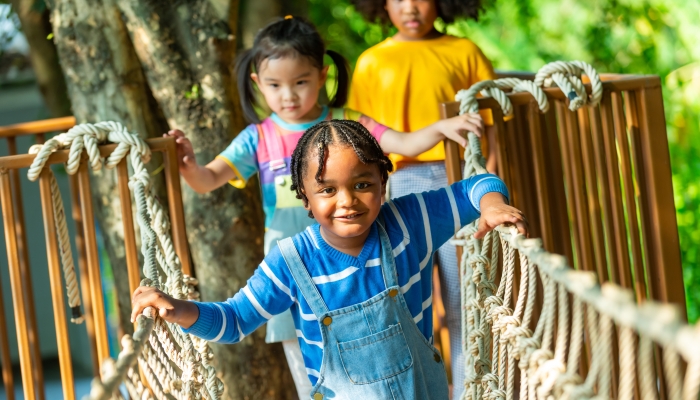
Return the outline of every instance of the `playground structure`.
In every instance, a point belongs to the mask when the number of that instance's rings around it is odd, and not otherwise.
[[[511,189],[512,203],[530,218],[532,237],[541,237],[544,248],[563,257],[546,254],[537,241],[522,238],[507,230],[490,236],[483,244],[471,241],[469,227],[459,233],[456,243],[464,246],[462,273],[467,303],[474,305],[465,317],[475,329],[464,333],[471,369],[467,398],[512,398],[517,380],[515,362],[529,356],[530,364],[521,365],[521,399],[572,397],[697,399],[700,357],[692,345],[700,340],[699,330],[684,325],[685,308],[660,83],[656,76],[603,76],[601,105],[572,112],[566,109],[568,94],[557,88],[543,89],[551,109],[542,115],[539,104],[530,93],[507,93],[514,117],[504,124],[501,104],[492,98],[478,99],[478,107],[492,109],[497,128],[499,172]],[[38,355],[28,273],[18,168],[30,167],[36,155],[13,155],[0,158],[1,195],[25,398],[42,398],[41,361]],[[86,156],[75,176],[71,175],[73,217],[82,227],[76,237],[86,323],[97,364],[107,360],[105,323],[100,281]],[[75,398],[67,341],[66,320],[49,172],[45,169],[39,177],[63,387],[65,398]],[[148,139],[150,150],[163,152],[174,248],[186,275],[190,272],[174,143],[171,139]],[[116,164],[126,243],[127,265],[131,290],[141,282],[129,188],[126,158]],[[76,123],[70,118],[24,125],[0,129],[0,136],[10,141],[20,134],[42,135],[47,132],[68,130]],[[3,377],[6,389],[12,386],[5,321],[0,320]],[[449,179],[460,179],[457,146],[447,143]],[[70,150],[55,150],[46,156],[47,166],[69,160]],[[105,384],[127,359],[121,358],[101,375]],[[477,171],[480,154],[475,146],[467,156],[468,165]],[[137,342],[148,337],[149,323],[141,317],[139,334],[134,335]],[[443,104],[444,117],[459,113],[459,103]],[[111,144],[98,146],[101,157],[110,156],[119,145]],[[658,300],[675,306],[634,305],[646,299]],[[127,379],[136,388],[143,380],[132,370]],[[597,273],[597,280],[589,273],[571,271],[566,265]],[[111,393],[97,390],[92,398],[109,398]],[[614,284],[635,290],[633,299]],[[152,387],[151,397],[170,398]],[[498,262],[498,236],[501,240],[503,262]],[[620,341],[612,341],[615,324]],[[142,371],[155,368],[140,363]],[[609,282],[602,291],[597,283]]]

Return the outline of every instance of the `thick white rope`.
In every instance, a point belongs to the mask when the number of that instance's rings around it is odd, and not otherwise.
[[[498,261],[498,251],[491,253],[489,246],[498,241],[490,233],[482,242],[473,238],[477,225],[477,220],[458,232],[453,243],[464,247],[460,268],[462,272],[463,340],[466,369],[465,389],[462,399],[513,399],[515,381],[511,372],[516,360],[521,371],[520,398],[524,400],[559,399],[606,399],[619,394],[619,398],[628,398],[639,381],[644,399],[656,399],[652,343],[663,347],[664,369],[671,399],[697,399],[700,386],[700,327],[692,328],[684,324],[674,307],[651,302],[640,306],[635,303],[631,292],[610,284],[599,286],[593,273],[571,270],[564,257],[545,252],[540,239],[526,239],[513,227],[499,227],[494,235],[500,235],[503,258],[501,281],[497,292],[494,287],[495,276],[490,275]],[[596,71],[585,62],[550,63],[537,74],[536,86],[556,84],[568,95],[572,111],[586,104],[595,106],[602,98],[602,84]],[[478,111],[477,94],[495,97],[506,116],[512,112],[512,106],[502,89],[526,87],[518,79],[480,82],[457,95],[461,113]],[[484,161],[477,138],[471,132],[465,155],[465,177],[485,172]],[[620,350],[620,388],[612,388],[612,355],[613,325],[618,327]],[[509,309],[516,251],[519,255],[521,270],[521,283],[515,311]],[[529,328],[534,310],[538,275],[545,291],[543,306],[534,334]],[[579,366],[584,340],[590,345],[591,361],[585,381],[580,375]],[[584,72],[592,82],[590,99],[579,76]],[[540,88],[545,100],[539,99],[537,90],[530,90],[542,110],[547,110],[548,102]],[[679,364],[681,357],[689,364],[684,379]],[[640,348],[636,347],[635,335],[641,335]],[[486,346],[493,338],[493,347]]]
[[[121,124],[114,122],[104,122],[96,124],[81,124],[51,139],[41,146],[34,146],[32,151],[38,154],[29,169],[28,175],[31,180],[37,179],[52,152],[64,148],[70,149],[66,169],[69,174],[76,174],[84,150],[87,154],[88,162],[95,172],[104,166],[109,169],[114,168],[128,154],[134,171],[129,183],[137,205],[137,221],[140,228],[145,280],[141,283],[157,287],[176,298],[181,299],[199,297],[192,286],[197,280],[184,276],[170,234],[170,225],[167,213],[152,193],[150,176],[144,164],[150,160],[151,152],[147,144],[135,134],[130,133]],[[94,381],[90,399],[106,399],[111,397],[121,382],[131,380],[127,386],[145,396],[150,396],[142,385],[133,383],[134,367],[138,359],[155,398],[202,399],[219,400],[223,391],[223,385],[210,362],[213,356],[206,341],[193,342],[189,335],[176,328],[167,328],[161,319],[138,317],[140,322],[132,339],[127,336],[122,340],[123,348],[116,363],[110,360],[104,364],[102,378]],[[109,141],[118,145],[105,161],[101,158],[98,146]],[[157,336],[150,335],[155,322]],[[59,204],[60,197],[53,202]]]

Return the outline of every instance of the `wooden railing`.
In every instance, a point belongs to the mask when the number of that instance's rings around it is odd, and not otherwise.
[[[0,157],[0,196],[16,327],[24,399],[45,399],[44,383],[29,265],[29,258],[20,181],[20,169],[29,167],[36,155],[31,154],[17,155],[16,137],[34,135],[37,143],[44,143],[46,133],[66,131],[75,125],[74,117],[54,119],[0,127],[0,139],[7,140],[10,156]],[[87,166],[84,161],[76,175],[70,175],[72,217],[76,226],[76,246],[82,299],[85,313],[85,325],[89,339],[84,349],[92,354],[94,376],[99,376],[98,365],[109,356],[107,341],[107,328],[95,228],[95,221]],[[48,172],[46,168],[39,178],[48,267],[64,399],[75,399],[75,391],[67,326],[64,288],[54,222]],[[168,198],[174,245],[185,274],[191,275],[191,266],[186,238],[175,143],[170,137],[146,140],[153,152],[163,152],[165,182]],[[134,225],[126,157],[117,165],[118,187],[124,233],[126,262],[131,292],[138,287],[141,277]],[[0,313],[0,347],[3,378],[7,399],[14,399],[13,376],[4,314]],[[67,162],[68,150],[54,152],[48,159],[47,166]],[[104,158],[115,149],[117,145],[105,145],[99,148]],[[0,311],[2,308],[2,296],[0,292]]]
[[[568,110],[564,93],[557,88],[544,89],[550,101],[550,110],[544,114],[539,111],[536,101],[529,93],[508,94],[514,109],[514,117],[504,123],[501,109],[493,98],[478,99],[480,108],[492,110],[497,132],[496,139],[498,173],[510,187],[512,204],[525,212],[531,224],[531,237],[541,237],[547,251],[565,255],[576,269],[595,271],[601,282],[608,281],[633,289],[639,302],[648,298],[675,304],[685,313],[686,308],[671,173],[671,168],[660,80],[657,76],[617,75],[602,75],[604,94],[599,106],[582,108],[575,113]],[[449,182],[462,178],[458,156],[464,151],[453,142],[445,142]],[[452,102],[441,105],[443,118],[459,115],[459,103]],[[518,73],[515,77],[526,78],[535,76]]]

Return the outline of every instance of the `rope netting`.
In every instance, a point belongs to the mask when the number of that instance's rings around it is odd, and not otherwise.
[[[500,227],[481,240],[473,238],[479,222],[475,221],[457,233],[453,243],[463,247],[461,263],[463,326],[463,349],[466,365],[465,389],[462,399],[512,399],[516,397],[522,400],[563,399],[633,399],[637,389],[643,400],[658,399],[662,378],[668,399],[698,400],[700,381],[700,328],[687,326],[675,306],[652,302],[636,305],[632,292],[612,284],[598,285],[594,273],[572,270],[563,256],[552,254],[544,250],[540,239],[527,239],[513,227]],[[547,99],[540,87],[555,84],[567,95],[570,110],[574,111],[587,104],[595,107],[602,97],[602,84],[595,70],[584,62],[556,62],[545,66],[537,74],[534,83],[512,78],[481,82],[457,94],[461,113],[478,111],[477,94],[496,99],[506,115],[511,115],[512,106],[504,89],[532,92],[542,111],[547,111]],[[469,144],[465,150],[465,177],[486,172],[478,138],[469,132]],[[590,98],[581,79],[582,72],[588,76],[591,86]],[[513,298],[515,279],[519,278],[518,298]],[[660,361],[661,371],[657,374],[655,361]],[[619,359],[614,358],[616,345],[619,350]],[[516,264],[520,272],[516,278]]]
[[[128,154],[133,170],[129,184],[135,199],[143,260],[143,273],[145,278],[140,284],[156,287],[177,299],[192,299],[198,296],[192,287],[197,283],[194,279],[184,275],[170,235],[170,224],[168,215],[152,192],[150,175],[144,165],[150,160],[151,151],[147,143],[117,122],[103,122],[95,124],[80,124],[40,145],[33,146],[29,151],[37,154],[28,172],[29,179],[35,181],[44,169],[49,156],[56,150],[69,148],[69,157],[65,166],[68,174],[75,174],[78,170],[84,150],[93,172],[103,168],[112,169]],[[223,384],[217,377],[211,362],[213,355],[206,341],[182,332],[177,325],[155,318],[154,310],[148,307],[137,319],[137,328],[132,336],[127,335],[122,338],[122,349],[116,361],[109,359],[101,365],[101,376],[93,380],[89,399],[108,399],[118,395],[119,387],[123,382],[132,399],[221,399]],[[57,226],[63,264],[70,299],[79,298],[68,238],[64,219]],[[53,201],[57,216],[64,216],[62,201],[51,173]],[[109,142],[118,144],[116,149],[103,161],[98,146]],[[136,367],[137,362],[142,374]]]

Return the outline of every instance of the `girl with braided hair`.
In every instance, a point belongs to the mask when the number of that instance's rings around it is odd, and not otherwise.
[[[317,123],[335,118],[355,120],[364,126],[379,143],[383,152],[416,155],[429,149],[446,137],[466,144],[463,131],[474,130],[480,133],[483,126],[479,114],[465,115],[433,124],[410,135],[390,129],[359,113],[341,107],[347,99],[349,74],[346,61],[340,54],[326,49],[322,39],[313,25],[301,18],[288,16],[265,27],[255,37],[253,47],[241,54],[235,67],[241,104],[246,117],[252,124],[245,128],[222,153],[206,165],[198,165],[190,142],[181,131],[175,130],[167,134],[177,138],[181,174],[189,185],[199,193],[209,192],[229,183],[238,188],[243,188],[250,177],[258,172],[262,189],[263,209],[266,215],[264,249],[266,255],[278,240],[300,232],[315,221],[308,217],[301,201],[290,192],[290,157],[304,131]],[[289,312],[268,321],[266,342],[282,342],[299,393],[308,393],[310,389],[307,371],[302,360],[299,341]],[[336,93],[328,105],[319,104],[319,95],[324,88],[329,66],[324,66],[324,55],[328,55],[337,68]],[[273,114],[261,120],[256,112],[261,109],[269,109]],[[265,103],[259,101],[261,94]]]
[[[276,315],[290,309],[303,355],[304,364],[313,388],[301,398],[319,400],[397,399],[444,400],[448,398],[447,378],[440,353],[432,346],[432,283],[431,264],[434,249],[446,242],[461,227],[480,217],[479,227],[475,236],[480,238],[500,224],[514,223],[522,234],[527,234],[527,226],[520,211],[507,205],[508,190],[498,177],[488,174],[475,176],[445,188],[385,201],[386,183],[393,166],[376,138],[357,121],[333,120],[321,122],[307,130],[299,140],[291,159],[291,189],[317,223],[272,248],[244,288],[225,302],[205,303],[176,300],[151,287],[141,287],[134,293],[132,319],[146,307],[155,307],[166,321],[179,324],[184,331],[209,340],[228,343],[237,342]]]
[[[376,22],[386,26],[393,25],[398,33],[365,51],[358,59],[352,80],[349,102],[350,107],[371,117],[378,122],[396,130],[412,131],[434,123],[440,119],[439,103],[453,101],[457,92],[483,80],[493,80],[497,77],[490,62],[472,41],[441,33],[433,26],[438,18],[448,25],[458,18],[477,19],[482,7],[483,0],[351,0],[355,7],[369,22]],[[436,257],[447,326],[449,331],[449,346],[455,399],[461,398],[465,373],[462,351],[461,306],[459,267],[454,246],[448,244],[438,250]],[[447,185],[444,146],[440,144],[414,158],[395,153],[389,156],[396,165],[396,171],[390,178],[390,197],[397,197],[411,193],[437,189]],[[492,126],[492,115],[486,110],[483,116],[489,144],[489,155],[486,167],[489,172],[496,171],[495,144],[495,131]]]

